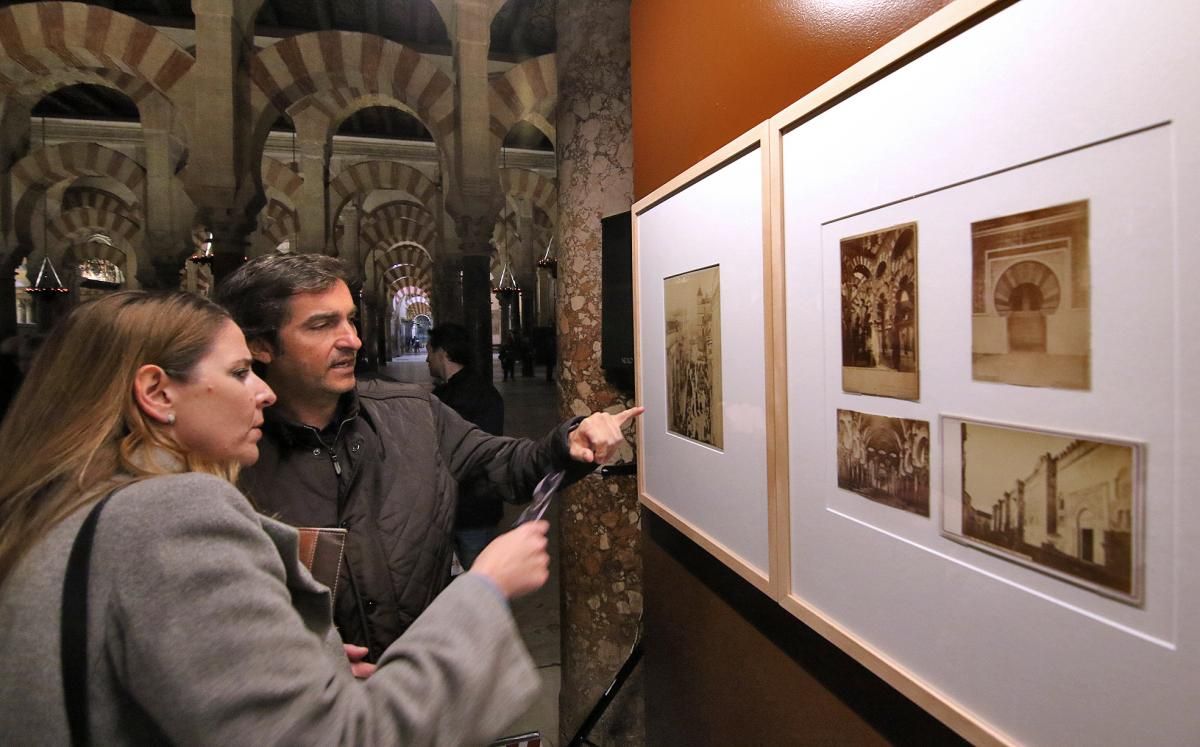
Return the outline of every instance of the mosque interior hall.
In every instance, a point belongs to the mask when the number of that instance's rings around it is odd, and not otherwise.
[[[634,344],[634,332],[606,329],[605,311],[635,305],[631,290],[607,281],[604,219],[627,214],[697,163],[929,19],[956,13],[975,24],[1043,0],[766,0],[754,3],[697,0],[0,0],[0,353],[24,366],[58,321],[79,304],[123,289],[181,290],[205,296],[247,260],[278,254],[318,253],[339,257],[351,274],[361,337],[358,374],[433,387],[426,360],[430,328],[461,323],[505,402],[506,435],[536,437],[569,418],[641,405],[643,394],[605,365],[604,346]],[[921,695],[885,660],[817,617],[798,615],[775,592],[721,561],[711,544],[643,504],[635,432],[616,458],[628,469],[590,475],[557,496],[551,510],[552,581],[513,610],[543,680],[539,702],[516,724],[498,725],[515,745],[849,745],[1010,743]],[[845,279],[863,317],[850,331],[864,366],[915,371],[917,362],[916,258],[893,267],[899,248],[866,246]],[[885,359],[874,303],[893,296],[908,303]],[[1088,357],[1072,348],[1062,355],[1077,390],[1091,385]],[[515,344],[525,351],[512,377],[503,374],[498,352]],[[751,299],[721,293],[722,308],[763,303],[762,283]],[[735,443],[744,413],[726,413],[724,439]],[[926,425],[921,461],[928,470],[931,435]],[[1054,334],[1032,366],[1056,353]],[[929,471],[919,487],[929,517]],[[623,247],[625,264],[636,261],[637,245]],[[509,506],[504,526],[523,508]]]

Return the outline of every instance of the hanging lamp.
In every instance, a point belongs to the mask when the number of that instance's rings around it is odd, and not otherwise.
[[[522,293],[522,291],[517,284],[508,262],[506,260],[497,286],[492,290],[499,300],[510,300],[514,297]]]
[[[47,242],[49,193],[47,189],[43,194],[43,220],[42,243],[43,259],[35,281],[32,285],[23,289],[29,294],[37,296],[42,295],[47,296],[69,293],[69,288],[65,287],[60,278],[50,259]],[[46,117],[42,116],[42,150],[46,149]]]
[[[540,268],[548,269],[552,277],[557,277],[557,259],[551,254],[551,250],[554,238],[553,235],[548,243],[542,258],[538,259],[535,264]]]
[[[507,224],[503,224],[504,252],[504,263],[498,283],[493,292],[500,301],[510,300],[521,293],[519,286],[516,282],[509,263],[509,230]]]
[[[34,285],[22,289],[26,292],[35,295],[46,294],[44,295],[64,294],[69,292],[69,288],[64,286],[48,255],[43,257]]]
[[[202,238],[199,250],[189,257],[188,261],[198,265],[211,265],[214,259],[212,249],[212,245],[213,235],[211,231],[204,230],[202,234]]]

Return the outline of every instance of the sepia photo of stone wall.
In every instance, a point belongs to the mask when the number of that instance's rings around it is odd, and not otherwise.
[[[984,549],[1003,550],[1003,556],[1088,586],[1101,587],[1135,599],[1135,566],[1139,553],[1138,518],[1140,510],[1134,445],[975,423],[961,423],[963,478],[961,535]]]
[[[1085,200],[972,223],[972,373],[975,380],[1041,387],[1090,390],[1090,311],[1089,202]]]
[[[713,266],[665,278],[666,362],[667,384],[668,430],[682,436],[723,449],[722,385],[719,266]]]

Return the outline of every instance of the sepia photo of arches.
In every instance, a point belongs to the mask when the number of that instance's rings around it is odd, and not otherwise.
[[[666,336],[667,412],[668,431],[722,449],[723,442],[720,288],[719,265],[667,277],[664,281]]]
[[[838,487],[858,494],[876,502],[926,517],[930,516],[930,427],[927,421],[888,417],[838,409],[837,449]]]
[[[840,241],[841,276],[843,391],[918,400],[919,392],[917,258],[917,224],[913,222],[870,233],[845,238]]]
[[[1090,390],[1090,351],[1089,202],[1085,200],[972,223],[973,278],[972,373],[975,380],[1041,387]]]
[[[962,460],[961,525],[946,526],[948,536],[1041,571],[1131,603],[1141,603],[1140,576],[1142,499],[1138,446],[1134,444],[962,421],[959,426]]]

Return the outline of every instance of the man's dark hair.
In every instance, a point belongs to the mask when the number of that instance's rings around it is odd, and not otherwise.
[[[266,342],[275,350],[279,349],[278,330],[288,322],[289,299],[298,293],[323,292],[340,280],[350,285],[348,268],[338,259],[326,255],[306,253],[302,254],[273,254],[257,258],[244,264],[217,285],[213,299],[227,310],[243,331],[248,342],[259,340]]]
[[[466,328],[460,324],[452,323],[445,323],[429,330],[428,342],[429,348],[443,351],[450,360],[465,367],[470,367],[473,359],[471,341]]]

